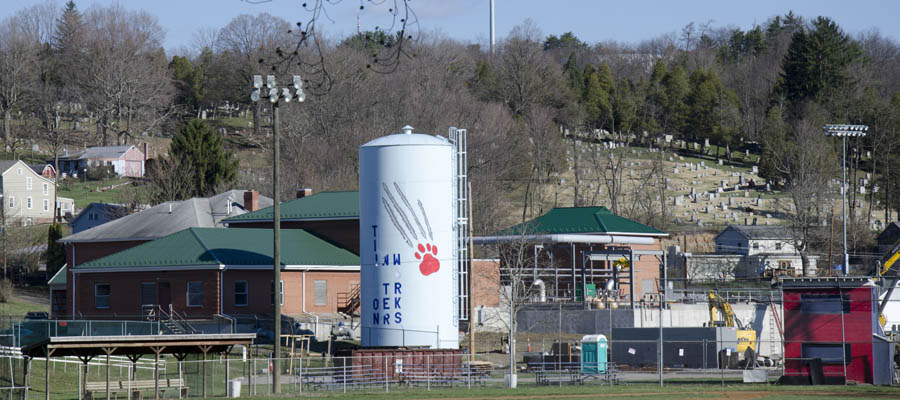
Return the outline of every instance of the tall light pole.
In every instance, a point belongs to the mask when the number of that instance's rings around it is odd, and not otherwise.
[[[281,317],[281,302],[283,297],[280,272],[281,259],[280,254],[280,188],[279,175],[280,171],[279,114],[279,104],[281,100],[288,103],[295,97],[299,103],[305,101],[305,94],[302,89],[302,78],[297,75],[293,76],[292,82],[294,91],[287,87],[277,88],[275,76],[271,75],[266,76],[266,92],[262,91],[263,82],[261,75],[254,75],[252,85],[251,100],[256,103],[263,97],[268,98],[273,107],[273,240],[273,261],[274,277],[273,281],[274,325],[274,347],[272,364],[274,393],[281,393],[279,361],[280,355]]]
[[[490,2],[490,53],[493,54],[495,45],[495,15],[494,0],[489,0]]]
[[[846,203],[847,194],[846,151],[846,139],[848,136],[853,137],[865,137],[869,126],[865,125],[829,124],[822,126],[826,136],[837,136],[842,138],[842,187],[841,187],[842,201],[843,247],[843,253],[842,274],[847,275],[849,271],[849,257],[847,243],[847,226]]]

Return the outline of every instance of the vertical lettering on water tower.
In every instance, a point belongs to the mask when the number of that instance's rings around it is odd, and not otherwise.
[[[382,183],[383,192],[382,205],[394,228],[402,240],[414,254],[414,258],[419,261],[419,272],[424,276],[428,276],[440,270],[440,262],[437,257],[438,248],[434,243],[433,233],[421,200],[417,198],[417,204],[421,214],[421,219],[397,182],[393,182],[393,191],[386,183]],[[373,325],[383,326],[402,323],[403,319],[402,310],[402,282],[382,282],[383,287],[378,296],[371,299],[373,313],[372,318]],[[378,234],[379,225],[371,225],[373,241],[374,268],[398,268],[397,273],[392,276],[402,277],[401,271],[402,249],[391,248],[385,249],[380,246]],[[392,247],[397,243],[388,243]],[[412,245],[415,240],[416,246]]]

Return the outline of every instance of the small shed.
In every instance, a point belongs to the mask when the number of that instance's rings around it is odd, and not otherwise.
[[[881,385],[891,385],[892,373],[893,345],[884,335],[878,317],[877,288],[869,278],[860,277],[826,278],[785,278],[783,282],[785,371],[783,382],[798,384],[842,384],[848,381]]]

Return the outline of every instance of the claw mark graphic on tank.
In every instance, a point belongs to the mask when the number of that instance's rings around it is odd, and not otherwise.
[[[393,186],[404,205],[406,209],[401,208],[386,183],[381,183],[385,194],[382,198],[382,203],[392,223],[408,246],[416,250],[415,259],[420,260],[419,269],[423,276],[428,276],[440,270],[440,261],[437,257],[438,247],[431,243],[418,243],[415,247],[410,239],[410,235],[417,243],[419,240],[406,212],[409,211],[422,236],[422,241],[434,241],[433,232],[421,199],[416,199],[425,227],[421,223],[415,210],[397,182],[393,182]]]
[[[434,241],[431,227],[430,226],[424,207],[421,200],[417,200],[418,205],[422,213],[423,218],[428,231],[429,240]]]
[[[419,229],[424,239],[425,236],[425,232],[416,214],[408,200],[405,195],[400,188],[397,182],[394,182],[393,184],[396,190],[402,201],[406,206],[409,210],[412,216],[414,221]]]
[[[383,196],[382,200],[384,207],[388,214],[391,221],[400,233],[403,238],[406,242],[411,249],[413,246],[407,235],[398,222],[394,213],[387,201]]]
[[[419,240],[414,230],[411,225],[407,216],[399,206],[388,188],[387,184],[382,183],[383,188],[390,202],[390,203],[399,214],[410,234],[414,240]],[[409,247],[412,247],[411,243]]]

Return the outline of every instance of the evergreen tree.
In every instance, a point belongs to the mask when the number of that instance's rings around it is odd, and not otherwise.
[[[580,96],[584,88],[584,76],[583,71],[578,64],[577,55],[573,50],[570,54],[564,66],[564,72],[568,78],[570,87]]]
[[[489,101],[496,100],[497,84],[497,79],[493,69],[493,65],[487,60],[481,59],[476,62],[475,69],[472,77],[467,82],[467,86],[470,92],[474,94],[478,98],[483,101]]]
[[[190,168],[194,175],[194,183],[191,196],[204,196],[212,194],[219,186],[232,184],[236,178],[238,163],[231,153],[226,151],[223,145],[222,137],[218,134],[201,119],[193,119],[183,127],[173,139],[170,148],[170,153],[182,168]]]
[[[610,69],[609,65],[604,61],[602,61],[596,72],[598,76],[598,80],[600,85],[603,90],[610,94],[614,92],[615,88],[615,82]]]
[[[367,31],[358,33],[343,40],[339,45],[341,47],[347,47],[352,48],[372,54],[377,54],[381,49],[388,48],[394,45],[399,38],[382,30],[376,30],[374,31]],[[397,35],[401,34],[398,31]]]
[[[555,35],[549,35],[543,45],[545,51],[559,49],[584,50],[589,46],[571,32],[566,32],[558,37]]]
[[[686,127],[692,136],[703,138],[707,138],[721,146],[730,143],[736,130],[737,124],[737,100],[733,93],[724,87],[716,74],[713,70],[706,71],[697,68],[690,76],[691,91],[686,100],[687,111]],[[720,156],[717,150],[716,157]]]
[[[632,88],[632,83],[626,79],[620,81],[613,95],[613,119],[615,124],[614,128],[616,132],[626,133],[631,132],[634,126],[637,125],[637,103],[635,91]]]
[[[608,88],[609,84],[607,80],[611,80],[611,76],[601,76],[600,70],[595,70],[592,65],[587,65],[584,72],[585,82],[583,96],[587,126],[591,129],[611,129],[609,125],[612,109],[610,95]]]
[[[759,166],[759,176],[768,181],[775,181],[782,176],[782,172],[778,170],[777,163],[775,159],[776,153],[773,149],[786,146],[788,145],[787,130],[788,130],[779,107],[771,107],[767,113],[764,123],[763,129],[766,141],[760,161]]]
[[[661,60],[656,61],[648,81],[643,81],[639,87],[645,101],[644,102],[641,121],[642,129],[652,133],[660,133],[664,124],[664,113],[666,98],[665,90],[663,86],[663,82],[668,72],[665,62]]]
[[[48,278],[56,274],[57,272],[66,262],[64,245],[57,241],[62,238],[62,228],[60,224],[54,223],[49,227],[48,236],[48,245],[46,253],[46,265]]]
[[[661,127],[666,133],[676,132],[683,133],[685,129],[685,122],[687,110],[685,102],[687,96],[690,90],[687,73],[681,65],[677,65],[669,70],[662,82],[665,95],[665,100],[663,106],[663,115]]]
[[[786,55],[782,63],[782,71],[776,90],[777,94],[783,96],[796,113],[804,101],[823,102],[826,98],[833,95],[852,81],[847,68],[854,60],[861,57],[860,49],[831,19],[820,17],[814,21],[809,29],[800,29],[794,34]]]
[[[203,73],[199,65],[195,68],[187,57],[181,56],[174,56],[172,60],[169,64],[169,69],[175,84],[176,90],[175,103],[183,106],[187,109],[193,111],[197,110],[201,107],[203,100]]]
[[[664,61],[660,59],[658,59],[654,66],[650,76],[650,82],[659,85],[663,80],[667,74],[667,69],[666,65]]]
[[[60,71],[52,75],[62,79],[65,85],[74,86],[78,82],[79,65],[83,65],[85,46],[85,25],[83,19],[74,2],[70,0],[66,4],[65,9],[60,17],[56,22],[56,31],[52,39],[52,46],[56,54]]]

